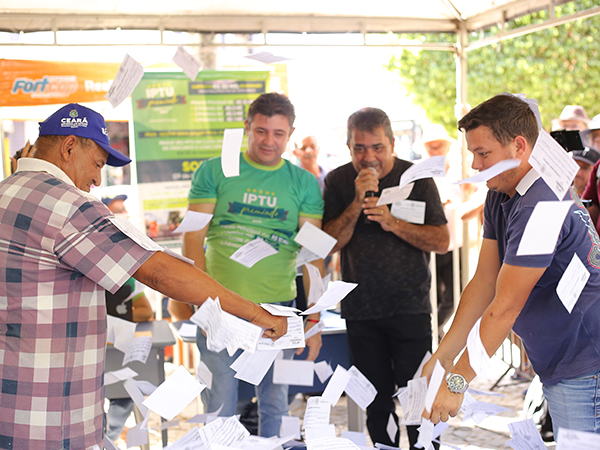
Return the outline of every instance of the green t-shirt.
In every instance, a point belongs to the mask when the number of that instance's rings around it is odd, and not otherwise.
[[[311,173],[283,159],[275,166],[265,166],[252,162],[244,152],[240,157],[240,176],[225,178],[221,168],[221,158],[217,157],[204,162],[194,174],[188,200],[190,204],[216,203],[214,215],[207,233],[206,264],[207,273],[229,289],[256,303],[263,302],[267,303],[289,301],[296,297],[295,277],[296,273],[296,258],[299,246],[293,239],[297,233],[299,217],[322,219],[323,202],[317,180]],[[266,257],[249,268],[230,259],[231,254],[258,236],[278,250],[277,254]]]

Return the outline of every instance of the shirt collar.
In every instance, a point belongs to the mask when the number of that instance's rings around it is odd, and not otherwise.
[[[532,168],[521,180],[516,187],[516,191],[523,197],[529,189],[540,176],[536,171]]]
[[[46,172],[53,176],[70,185],[75,186],[73,182],[64,171],[63,171],[57,166],[45,160],[40,159],[36,158],[21,158],[17,161],[18,165],[16,172],[28,171],[41,172]]]

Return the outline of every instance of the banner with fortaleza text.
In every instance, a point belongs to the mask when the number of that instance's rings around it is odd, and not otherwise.
[[[105,95],[119,68],[120,63],[92,63],[53,61],[12,60],[0,59],[0,106],[29,106],[47,104],[57,104],[89,102],[106,100]]]

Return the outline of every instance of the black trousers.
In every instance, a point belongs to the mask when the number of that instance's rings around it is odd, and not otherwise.
[[[378,443],[395,446],[399,445],[400,433],[399,429],[393,440],[388,436],[386,428],[391,415],[398,425],[393,396],[398,387],[406,386],[418,368],[426,352],[431,350],[432,338],[430,314],[407,315],[409,314],[373,320],[346,320],[347,334],[352,363],[365,375],[378,391],[376,398],[367,409],[367,427],[373,444]],[[411,450],[415,450],[418,435],[417,426],[409,426],[407,429]]]

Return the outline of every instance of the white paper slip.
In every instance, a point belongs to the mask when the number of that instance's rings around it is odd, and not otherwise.
[[[263,332],[261,328],[245,320],[231,314],[222,310],[222,314],[225,319],[226,324],[233,339],[228,343],[227,348],[229,355],[232,356],[239,349],[253,351],[255,350],[258,340]]]
[[[128,367],[124,368],[116,371],[106,372],[104,376],[104,385],[106,386],[117,382],[126,380],[129,378],[137,377],[138,373]]]
[[[329,285],[327,290],[312,307],[301,313],[301,315],[308,315],[322,311],[335,305],[348,295],[349,292],[356,288],[357,284],[355,283],[349,283],[341,281],[332,281]]]
[[[373,385],[355,366],[351,366],[348,371],[350,377],[346,386],[345,391],[360,408],[364,410],[373,402],[377,394],[377,390]]]
[[[149,413],[145,420],[136,424],[135,426],[127,430],[127,448],[138,446],[142,446],[148,444],[148,432],[143,429],[144,423],[148,421]]]
[[[541,129],[529,159],[531,165],[556,195],[559,201],[563,199],[579,169],[579,165],[575,161],[550,134],[543,129]]]
[[[126,352],[130,342],[134,340],[135,336],[135,331],[138,324],[131,322],[109,315],[107,317],[107,326],[109,329],[107,334],[114,336],[113,344],[116,349],[124,353]]]
[[[491,362],[491,358],[488,354],[482,342],[480,332],[481,318],[479,318],[469,333],[467,340],[467,347],[470,365],[477,375],[481,377],[485,377],[491,374],[493,369]]]
[[[388,204],[407,199],[412,191],[415,183],[410,183],[400,189],[400,186],[395,186],[388,188],[382,190],[378,201],[376,205],[377,206]]]
[[[127,53],[106,95],[105,96],[110,103],[115,108],[125,100],[133,91],[142,78],[144,71],[143,67],[129,55]]]
[[[491,391],[479,390],[471,388],[468,388],[468,392],[473,395],[490,396],[505,397],[505,395],[503,394]]]
[[[128,219],[122,217],[108,216],[109,219],[117,228],[143,248],[149,251],[163,251],[163,247],[156,243],[151,239],[134,226]]]
[[[512,441],[522,442],[523,448],[530,450],[546,450],[546,447],[534,422],[531,418],[526,420],[509,423],[508,426],[512,437]]]
[[[169,446],[169,450],[190,450],[194,449],[207,450],[202,446],[204,445],[201,438],[200,431],[198,427],[193,427],[190,431]]]
[[[145,364],[152,347],[152,336],[141,336],[132,340],[129,344],[125,353],[123,361],[123,366],[129,363],[134,361],[138,361]]]
[[[160,385],[153,394],[146,399],[143,404],[150,409],[161,416],[170,421],[177,415],[190,403],[195,399],[206,386],[201,384],[186,370],[184,366],[179,366],[167,380]]]
[[[556,450],[579,450],[583,449],[588,450],[600,450],[600,435],[595,433],[572,430],[562,427],[558,435]]]
[[[569,313],[571,313],[576,303],[590,276],[590,273],[580,259],[577,254],[574,254],[572,259],[557,285],[556,291],[559,298]]]
[[[313,386],[314,382],[314,361],[298,360],[276,359],[274,363],[273,382],[275,384],[282,384],[302,386]]]
[[[365,446],[367,445],[366,440],[366,434],[364,433],[352,431],[344,430],[342,433],[341,437],[345,439],[347,439],[351,441],[355,444],[359,446]]]
[[[209,390],[212,388],[212,380],[213,378],[212,373],[205,363],[203,361],[199,361],[196,373],[196,377],[200,383],[205,384]]]
[[[253,267],[259,261],[267,257],[279,253],[276,249],[259,237],[239,248],[230,258],[231,259],[249,268]]]
[[[317,303],[318,299],[325,293],[325,288],[323,280],[321,276],[320,270],[315,266],[311,264],[306,264],[305,267],[309,277],[309,291],[307,297],[306,304],[311,305]]]
[[[269,52],[262,51],[254,54],[243,56],[246,58],[255,60],[266,64],[270,64],[290,60],[294,58],[289,58],[284,56],[276,55]]]
[[[307,445],[307,449],[310,448],[308,444],[313,441],[322,439],[327,438],[335,438],[335,424],[322,425],[324,426],[312,427],[308,428],[304,427],[305,437],[305,441]],[[340,447],[330,447],[337,449]]]
[[[332,405],[330,406],[335,406],[339,400],[351,376],[346,369],[339,365],[336,368],[334,373],[328,383],[322,395],[322,398],[327,401]]]
[[[316,260],[320,259],[319,255],[317,255],[309,250],[309,249],[305,247],[301,247],[299,251],[297,256],[296,267],[300,268],[304,265]]]
[[[275,304],[267,303],[261,303],[260,306],[271,314],[277,316],[287,316],[289,317],[294,316],[301,311],[299,309],[292,307]]]
[[[193,81],[195,80],[200,70],[201,65],[199,61],[192,55],[185,50],[180,44],[175,54],[172,59],[173,62],[182,69],[185,74]]]
[[[161,247],[161,251],[162,251],[166,254],[171,256],[184,262],[191,265],[195,265],[193,260],[182,255],[166,247]]]
[[[428,385],[427,392],[425,399],[425,409],[430,413],[434,401],[436,397],[441,384],[444,379],[445,371],[438,360],[436,362]]]
[[[470,419],[473,419],[475,423],[479,424],[486,418],[490,416],[495,415],[502,412],[509,411],[509,409],[499,405],[491,403],[483,402],[475,402],[469,402],[467,406],[464,409],[464,414],[463,421],[467,422],[466,421]]]
[[[280,432],[280,436],[290,436],[294,439],[301,439],[300,428],[300,417],[282,415],[282,422]]]
[[[239,170],[241,147],[244,134],[244,128],[238,128],[234,129],[225,129],[223,139],[221,157],[221,165],[223,173],[227,178],[239,176]]]
[[[408,168],[402,175],[400,179],[399,187],[402,188],[412,182],[420,179],[434,177],[441,177],[445,176],[446,170],[446,160],[445,156],[434,156],[429,158],[418,164],[415,164]]]
[[[152,394],[157,388],[157,386],[156,386],[149,381],[145,380],[135,380],[136,379],[133,380],[138,388],[142,394],[148,396]]]
[[[426,202],[409,200],[401,200],[393,204],[390,211],[392,216],[410,223],[419,224],[424,224],[425,218]]]
[[[320,321],[309,329],[305,334],[305,339],[308,339],[313,336],[321,332],[325,329],[325,324],[321,319]]]
[[[391,441],[395,441],[395,437],[399,429],[394,418],[392,414],[390,414],[386,428],[386,431]]]
[[[311,223],[306,221],[294,239],[297,243],[307,248],[312,252],[316,254],[321,258],[326,258],[337,242],[337,240]]]
[[[425,450],[430,450],[431,444],[433,437],[434,424],[430,421],[424,418],[423,417],[420,428],[418,429],[419,433],[418,438],[418,444],[425,448]]]
[[[317,375],[321,383],[325,383],[325,382],[333,373],[333,369],[332,369],[330,364],[325,361],[321,361],[314,364],[314,371]]]
[[[183,219],[177,228],[172,233],[177,233],[192,232],[201,230],[205,228],[210,222],[212,220],[213,214],[209,214],[195,211],[187,211],[187,212]]]
[[[427,351],[415,373],[412,379],[416,379],[421,378],[424,365],[431,359],[432,355],[430,351]]]
[[[274,436],[270,438],[266,438],[252,435],[245,437],[242,441],[239,441],[225,448],[228,449],[251,450],[281,450],[283,449],[282,445],[295,438],[289,435],[281,438]],[[213,445],[210,450],[213,450]]]
[[[308,441],[306,442],[306,446],[307,450],[361,450],[358,446],[348,439],[343,438],[329,437]]]
[[[195,339],[197,335],[198,326],[196,324],[190,323],[183,323],[177,332],[182,339]]]
[[[500,161],[491,167],[482,171],[481,171],[474,175],[458,182],[455,184],[472,183],[476,183],[485,182],[494,177],[506,171],[514,169],[520,165],[521,161],[517,159],[508,159]]]
[[[144,417],[148,416],[150,410],[142,403],[145,401],[143,395],[139,389],[137,385],[132,378],[128,378],[123,385],[129,396],[134,402]]]
[[[526,225],[517,250],[517,256],[528,255],[540,255],[553,253],[565,218],[573,204],[573,201],[540,201],[536,205]]]
[[[305,348],[304,328],[304,324],[301,316],[287,316],[287,331],[285,335],[275,341],[269,338],[259,337],[256,348],[258,350],[288,349]]]
[[[218,299],[207,298],[191,317],[190,320],[202,329],[206,333],[207,339],[207,347],[210,351],[219,352],[225,349],[227,345],[233,338],[229,329],[225,318],[222,312]]]
[[[244,362],[237,371],[235,378],[240,379],[254,385],[258,385],[262,380],[273,363],[275,359],[282,350],[275,350],[257,351],[253,353],[249,353],[247,350],[237,359],[244,357]]]
[[[312,428],[329,425],[330,421],[331,404],[319,396],[315,396],[308,398],[304,415],[303,424],[303,429]]]
[[[425,408],[425,400],[427,393],[427,380],[424,376],[417,379],[409,380],[407,384],[407,388],[402,392],[398,396],[403,411],[402,424],[407,425],[419,425],[421,422],[423,411]]]
[[[249,431],[241,424],[236,416],[232,416],[223,421],[223,423],[221,427],[215,430],[210,439],[209,445],[212,447],[216,444],[218,445],[229,446],[235,443],[243,441],[246,437],[250,435]]]

